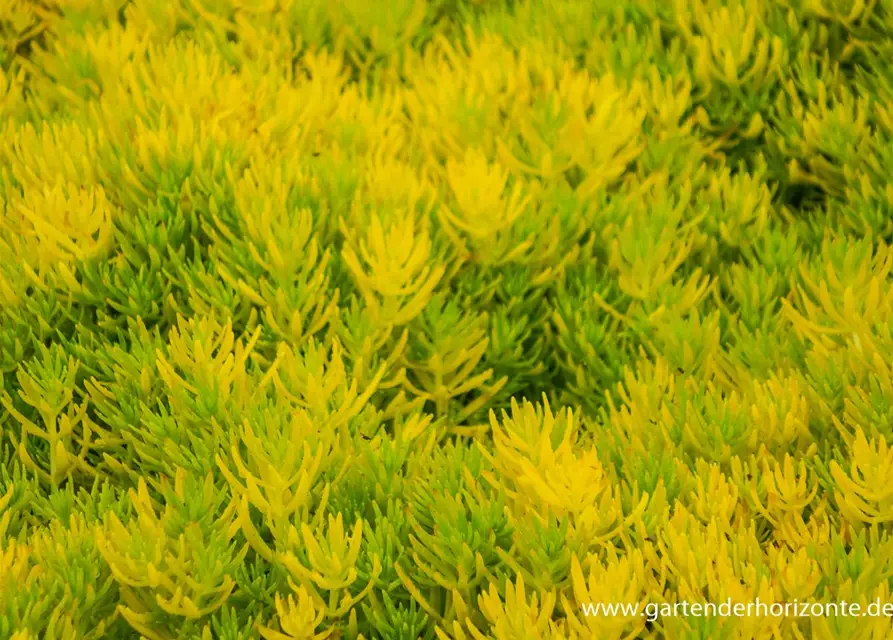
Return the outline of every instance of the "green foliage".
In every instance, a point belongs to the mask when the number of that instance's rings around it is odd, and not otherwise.
[[[659,618],[585,616],[582,607],[623,598],[641,602],[889,600],[893,471],[893,248],[893,71],[893,15],[889,1],[785,0],[396,0],[388,4],[294,0],[12,0],[0,4],[0,640],[93,638],[535,640],[631,637],[890,637],[889,618]]]

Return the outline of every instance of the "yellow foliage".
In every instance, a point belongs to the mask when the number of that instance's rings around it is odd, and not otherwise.
[[[445,271],[442,265],[430,266],[433,250],[426,225],[418,223],[413,213],[404,213],[385,224],[378,216],[373,217],[365,238],[358,241],[355,248],[351,242],[352,233],[342,226],[342,230],[349,239],[342,253],[344,260],[365,300],[373,321],[386,325],[405,325],[419,314],[426,304]]]

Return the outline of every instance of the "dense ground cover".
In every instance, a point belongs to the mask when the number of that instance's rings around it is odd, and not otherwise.
[[[0,10],[0,638],[536,639],[559,638],[893,638],[890,618],[585,617],[583,606],[598,602],[892,601],[893,521],[893,247],[893,3],[889,0],[477,0],[4,0]]]

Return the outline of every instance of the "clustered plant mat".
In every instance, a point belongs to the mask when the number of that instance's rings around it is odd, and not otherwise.
[[[809,617],[586,616],[584,607],[601,602],[887,602],[893,573],[893,331],[893,185],[893,4],[888,0],[477,0],[5,0],[0,12],[0,639],[174,639],[525,640],[571,638],[893,638],[891,618]]]

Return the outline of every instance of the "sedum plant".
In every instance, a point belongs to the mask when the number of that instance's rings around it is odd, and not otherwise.
[[[400,0],[387,5],[351,0],[101,0],[0,2],[0,640],[129,638],[217,640],[581,640],[591,638],[886,638],[892,633],[888,617],[672,616],[664,611],[687,602],[887,602],[891,593],[891,289],[893,82],[889,67],[893,21],[886,0],[712,0]],[[658,617],[587,615],[588,606],[622,602],[657,605]]]

